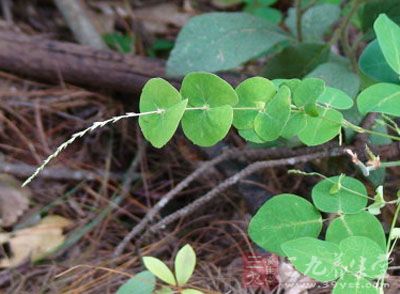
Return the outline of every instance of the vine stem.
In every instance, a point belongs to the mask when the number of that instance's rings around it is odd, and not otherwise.
[[[22,185],[23,187],[30,183],[47,165],[51,160],[55,158],[65,149],[70,145],[77,139],[95,130],[108,124],[113,124],[117,122],[122,119],[157,114],[161,114],[167,110],[164,109],[157,109],[157,110],[139,113],[131,112],[118,116],[116,116],[104,121],[99,121],[94,123],[89,127],[83,130],[72,135],[70,139],[66,141],[59,146],[54,153],[47,157],[43,162],[34,172]],[[349,127],[353,128],[357,132],[361,132],[373,134],[392,139],[400,142],[400,137],[397,137],[365,129],[355,125],[345,120],[342,126],[345,127]],[[203,110],[208,110],[209,106],[207,105],[197,107],[187,107],[184,111]],[[233,110],[262,110],[258,107],[233,107]]]
[[[158,109],[158,110],[140,113],[130,112],[120,116],[116,116],[104,121],[95,122],[89,127],[83,130],[72,135],[71,138],[60,145],[59,146],[54,153],[49,156],[35,171],[22,185],[23,187],[30,183],[45,167],[50,161],[56,157],[66,148],[70,145],[77,139],[93,131],[98,128],[103,127],[108,124],[113,124],[117,122],[122,119],[142,116],[154,114],[160,114],[166,111],[162,109]]]
[[[303,37],[302,36],[302,18],[303,12],[301,6],[301,0],[295,0],[296,21],[296,33],[298,42],[302,42]]]

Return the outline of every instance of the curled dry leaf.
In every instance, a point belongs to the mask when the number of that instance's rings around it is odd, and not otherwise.
[[[24,212],[25,212],[29,205],[29,199],[31,194],[29,188],[22,188],[20,182],[11,176],[4,174],[0,174],[0,226],[7,227],[13,225]]]
[[[41,259],[52,252],[66,240],[62,230],[68,227],[72,224],[71,220],[55,215],[44,217],[36,226],[7,233],[0,233],[0,243],[3,248],[8,248],[8,257],[0,258],[0,266],[1,268],[18,266],[29,259],[33,262]]]

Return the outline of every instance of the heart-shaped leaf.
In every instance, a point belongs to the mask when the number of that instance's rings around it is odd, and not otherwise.
[[[386,248],[386,240],[382,225],[376,217],[367,212],[363,211],[356,214],[352,214],[342,215],[335,219],[330,223],[326,232],[326,240],[340,245],[340,242],[348,237],[353,236],[362,236],[367,237],[376,242],[384,251]]]
[[[348,109],[352,107],[353,105],[353,99],[347,95],[347,94],[340,90],[335,88],[330,87],[326,87],[325,91],[318,97],[317,101],[324,104],[329,107],[332,107],[338,109]]]
[[[305,144],[309,146],[313,146],[322,144],[332,139],[338,135],[341,129],[343,119],[343,115],[339,112],[333,109],[319,107],[318,110],[319,116],[317,117],[307,116],[307,124],[298,135],[299,139]]]
[[[351,177],[343,176],[335,176],[323,180],[313,187],[312,192],[312,197],[314,205],[321,211],[333,213],[335,212],[348,214],[361,212],[366,207],[368,199],[367,191],[363,183]]]
[[[316,102],[318,97],[325,91],[325,83],[323,80],[316,78],[307,78],[302,80],[300,84],[294,89],[293,96],[293,100],[294,104],[298,107],[304,107],[307,105],[312,105]]]
[[[387,62],[396,73],[400,75],[400,27],[388,17],[384,14],[382,14],[374,21],[374,28],[380,47],[385,58]]]
[[[239,101],[235,108],[243,108],[245,109],[239,109],[234,111],[233,125],[238,129],[249,129],[254,127],[254,120],[260,110],[264,109],[265,105],[273,98],[277,91],[275,86],[272,82],[267,79],[260,77],[254,77],[246,80],[239,84],[236,90],[238,95]],[[249,109],[245,108],[259,108],[257,110]]]
[[[361,71],[370,77],[380,82],[398,83],[399,79],[398,75],[389,65],[386,61],[381,49],[377,40],[374,40],[364,49],[359,59],[359,64]]]
[[[376,278],[382,277],[386,272],[388,266],[387,255],[385,250],[369,238],[361,236],[352,236],[342,240],[339,246],[342,252],[341,265],[346,268],[346,271],[363,277]]]
[[[281,136],[286,139],[289,139],[296,135],[300,132],[306,127],[307,123],[307,115],[303,112],[292,112],[289,119],[288,123],[285,126],[282,132]]]
[[[249,237],[258,245],[266,250],[285,257],[285,252],[281,249],[281,245],[287,241],[303,237],[317,237],[321,231],[322,225],[322,219],[320,214],[310,202],[298,196],[291,194],[281,194],[274,197],[263,205],[257,212],[255,216],[251,219],[248,230]]]
[[[281,86],[277,93],[272,99],[265,107],[265,110],[259,112],[256,117],[254,123],[254,128],[257,134],[262,140],[267,141],[272,141],[277,139],[281,134],[281,133],[289,119],[290,115],[290,104],[291,106],[290,92],[289,88],[285,86]]]
[[[185,111],[187,100],[182,101],[180,93],[170,84],[166,81],[160,78],[153,78],[147,82],[142,91],[139,105],[141,113],[162,110],[162,112],[153,114],[145,115],[139,117],[139,124],[145,138],[155,147],[160,148],[166,144],[171,139],[174,134]]]
[[[233,118],[233,113],[232,106],[238,102],[238,98],[234,89],[224,80],[213,74],[200,72],[196,72],[187,75],[182,82],[181,93],[184,98],[189,100],[188,103],[189,108],[201,108],[194,110],[188,109],[183,116],[182,123],[183,130],[186,136],[195,144],[202,146],[212,146],[225,137],[231,126]]]
[[[282,246],[283,250],[298,271],[312,278],[322,282],[333,281],[343,274],[343,269],[340,265],[340,251],[339,246],[333,243],[316,239],[317,238],[303,237],[286,242]]]
[[[357,98],[357,104],[359,111],[363,114],[370,112],[375,112],[384,113],[389,115],[400,116],[400,86],[398,85],[387,83],[378,83],[367,88],[361,92]]]

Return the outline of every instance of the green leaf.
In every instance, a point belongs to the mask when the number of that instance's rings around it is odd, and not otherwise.
[[[385,14],[381,14],[374,23],[374,28],[380,47],[385,58],[387,62],[396,73],[400,75],[400,27],[394,22],[388,18]]]
[[[179,286],[185,285],[192,275],[196,264],[196,255],[192,247],[188,244],[187,244],[179,250],[176,256],[175,261],[175,274],[178,285]]]
[[[304,41],[311,42],[317,42],[322,40],[324,36],[333,25],[340,16],[340,9],[337,5],[327,4],[322,4],[320,5],[316,5],[307,10],[302,17],[302,33]],[[297,36],[296,23],[296,12],[294,8],[290,8],[288,12],[288,16],[286,22],[287,27],[291,30],[292,34]]]
[[[381,49],[377,40],[374,40],[364,49],[360,57],[359,61],[359,65],[362,72],[368,76],[380,82],[399,83],[399,78],[395,71],[390,67],[386,61]]]
[[[238,130],[238,132],[241,137],[247,141],[259,144],[265,143],[265,141],[260,138],[257,134],[254,129],[241,129],[243,130]]]
[[[187,110],[184,115],[182,121],[183,130],[186,136],[195,144],[202,146],[212,146],[224,138],[228,132],[231,126],[233,118],[233,111],[231,106],[236,104],[238,100],[236,92],[227,82],[215,75],[208,73],[199,72],[189,74],[185,77],[182,83],[181,92],[182,96],[189,100],[189,107],[205,107],[205,109],[193,110]]]
[[[383,186],[378,186],[376,190],[376,193],[374,197],[374,202],[370,205],[368,207],[369,214],[370,213],[374,215],[379,215],[381,212],[381,208],[382,208],[386,205],[386,201],[384,200],[383,193]]]
[[[367,191],[363,183],[351,177],[345,176],[343,177],[339,176],[335,176],[323,180],[313,187],[312,192],[312,197],[314,205],[321,211],[333,213],[335,212],[347,214],[357,213],[361,211],[366,207],[368,199]],[[338,190],[334,192],[331,189],[336,186],[340,186]]]
[[[294,89],[293,96],[293,100],[294,104],[298,107],[304,107],[307,105],[311,105],[316,103],[318,97],[325,91],[325,83],[323,80],[316,78],[307,78],[302,80],[300,84]]]
[[[267,7],[247,6],[244,10],[244,11],[268,21],[275,24],[279,24],[281,22],[282,18],[282,13],[278,9]]]
[[[357,276],[349,274],[345,274],[344,276],[339,279],[336,283],[334,288],[332,294],[378,294],[379,290],[372,285],[367,279]]]
[[[369,238],[361,236],[352,236],[342,240],[339,246],[342,253],[341,263],[343,267],[345,267],[348,272],[364,277],[375,278],[382,277],[386,272],[388,265],[386,251]]]
[[[195,289],[185,289],[181,291],[181,294],[204,294],[203,292]]]
[[[257,212],[255,216],[251,219],[248,230],[249,237],[259,246],[266,250],[282,256],[286,255],[280,246],[287,241],[303,237],[317,237],[322,229],[322,219],[320,214],[310,202],[298,196],[291,194],[281,194],[274,197],[266,202]]]
[[[358,76],[349,69],[349,67],[343,64],[334,62],[329,62],[320,65],[306,76],[309,77],[319,78],[325,81],[327,86],[333,87],[341,90],[347,94],[351,97],[356,96],[359,90],[360,85],[360,81]]]
[[[285,86],[282,86],[272,100],[265,106],[265,110],[259,112],[256,117],[254,121],[254,128],[256,132],[261,139],[267,141],[272,141],[277,139],[280,135],[282,131],[289,119],[290,115],[290,104],[291,106],[290,92],[289,88]]]
[[[289,119],[288,123],[285,126],[282,132],[281,136],[286,139],[289,139],[296,135],[300,132],[306,127],[307,123],[307,115],[303,112],[292,112]]]
[[[329,225],[326,234],[326,240],[340,245],[340,242],[348,237],[353,236],[362,236],[367,237],[376,242],[382,249],[386,250],[386,240],[384,231],[382,226],[378,219],[374,216],[367,212],[363,211],[356,214],[352,214],[342,215],[332,221]]]
[[[127,35],[123,35],[117,32],[118,33],[110,33],[103,35],[103,39],[105,42],[110,48],[118,50],[121,53],[133,53],[134,51],[134,38],[131,36]]]
[[[143,256],[143,262],[146,269],[156,276],[156,277],[170,285],[176,286],[176,283],[175,278],[173,274],[169,268],[160,260],[154,257],[149,256],[145,256],[144,258]]]
[[[160,148],[166,144],[173,136],[186,109],[187,100],[181,101],[181,95],[173,86],[166,81],[160,78],[153,78],[147,82],[142,91],[139,104],[140,112],[147,112],[159,110],[159,109],[164,111],[159,114],[152,114],[139,117],[139,124],[145,138],[155,147]]]
[[[386,83],[379,83],[369,87],[361,92],[357,98],[357,104],[359,111],[363,114],[370,112],[376,112],[383,113],[396,116],[400,116],[400,86],[392,84]]]
[[[326,87],[325,91],[319,96],[317,100],[319,103],[323,103],[327,105],[328,107],[332,107],[338,109],[348,109],[352,107],[353,105],[353,99],[347,95],[347,94],[340,90],[335,88],[330,87]]]
[[[154,294],[173,294],[176,292],[171,289],[171,288],[164,286],[163,285],[160,289],[155,291]]]
[[[323,44],[307,43],[302,43],[286,47],[284,49],[269,60],[268,60],[263,72],[263,75],[269,78],[275,79],[276,78],[296,78],[303,77],[319,65],[327,61],[329,56],[329,47]]]
[[[279,28],[260,18],[246,13],[208,13],[191,18],[179,33],[174,49],[172,51],[167,63],[167,74],[174,76],[183,75],[190,72],[202,70],[212,72],[230,69],[238,66],[242,63],[256,57],[272,48],[275,45],[288,38]]]
[[[333,109],[323,108],[318,108],[319,116],[315,117],[307,116],[307,124],[305,128],[298,134],[299,139],[305,144],[309,146],[313,146],[322,144],[329,141],[335,137],[340,133],[343,117],[341,113]]]
[[[255,107],[261,110],[264,109],[265,105],[273,98],[276,93],[276,88],[272,82],[267,79],[260,77],[254,77],[245,80],[237,86],[236,90],[239,100],[238,104],[234,106],[240,108],[253,108]],[[249,129],[254,127],[254,120],[260,110],[249,110],[234,110],[233,125],[238,129]]]
[[[372,28],[374,22],[379,15],[379,14],[384,13],[388,15],[388,17],[397,23],[400,23],[400,2],[397,0],[372,0],[366,2],[363,6],[360,13],[361,25],[363,31],[368,33]]]
[[[147,271],[144,271],[137,274],[126,282],[117,290],[116,294],[152,294],[154,290],[156,285],[156,281],[154,276],[151,272]]]
[[[340,249],[336,244],[325,241],[322,241],[315,238],[304,237],[293,240],[287,242],[282,245],[283,250],[298,271],[318,281],[325,282],[334,280],[342,274],[343,269],[338,265],[340,261]]]

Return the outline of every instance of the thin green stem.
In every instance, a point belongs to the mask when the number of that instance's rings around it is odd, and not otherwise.
[[[356,0],[352,1],[351,7],[349,12],[343,19],[337,28],[334,32],[333,35],[328,43],[329,47],[330,46],[334,44],[339,40],[341,36],[343,31],[347,30],[347,28],[350,22],[351,18],[357,11],[362,1],[363,0]]]
[[[303,11],[301,7],[301,0],[295,0],[295,4],[294,5],[296,13],[296,35],[298,42],[302,42],[303,38],[302,33],[302,19]]]
[[[400,161],[391,161],[387,162],[381,162],[380,167],[386,168],[387,167],[393,167],[400,166]]]
[[[353,124],[346,120],[344,120],[343,123],[343,127],[349,127],[353,129],[355,131],[359,133],[367,133],[383,137],[391,139],[396,141],[400,141],[400,137],[395,136],[383,133],[378,132],[371,130],[365,129],[359,126]]]

